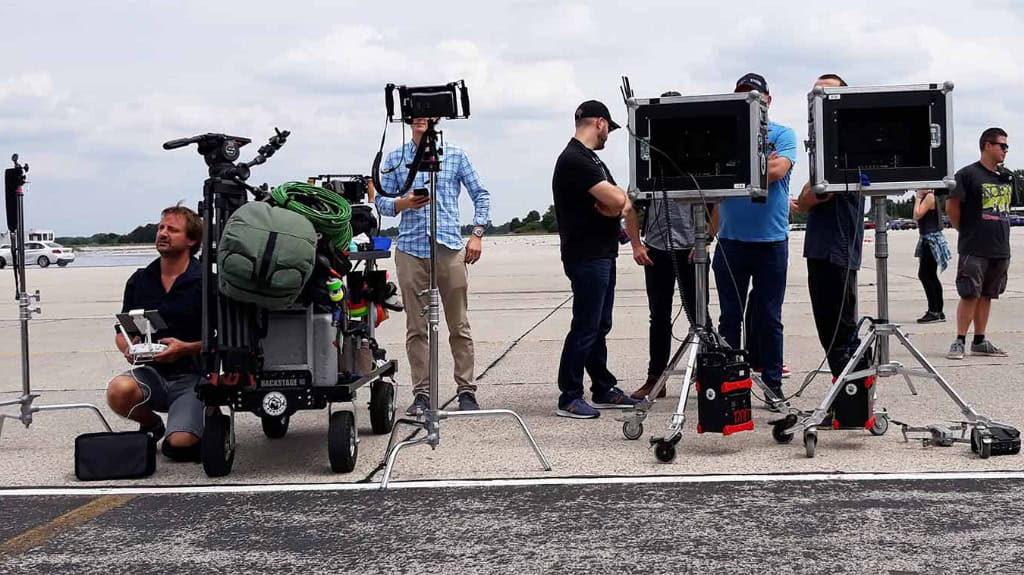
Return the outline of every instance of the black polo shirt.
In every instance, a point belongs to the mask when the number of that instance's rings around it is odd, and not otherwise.
[[[804,258],[825,260],[839,267],[856,271],[861,265],[864,228],[863,222],[864,200],[860,194],[852,193],[835,193],[830,200],[816,205],[809,210],[804,241]]]
[[[167,329],[158,331],[154,334],[153,341],[157,342],[163,338],[175,338],[185,342],[196,342],[202,340],[202,270],[200,262],[194,257],[189,260],[188,269],[177,277],[169,292],[164,290],[161,278],[160,258],[155,260],[145,268],[139,268],[126,282],[121,313],[127,313],[133,309],[157,310],[167,325]],[[162,371],[169,373],[173,372],[198,371],[198,363],[195,357],[182,359],[170,364],[155,362],[152,365]]]
[[[618,253],[619,217],[608,217],[601,214],[595,208],[596,198],[589,193],[590,188],[603,181],[615,182],[606,166],[595,153],[573,137],[556,161],[552,180],[553,198],[561,245],[562,262],[581,261],[602,258],[616,258]]]

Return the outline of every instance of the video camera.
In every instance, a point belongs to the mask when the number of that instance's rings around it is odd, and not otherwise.
[[[469,117],[470,111],[469,95],[463,79],[443,85],[415,87],[399,86],[388,83],[385,88],[386,109],[389,121],[410,123],[416,118],[432,118],[465,119]],[[395,120],[394,92],[398,92],[401,117]]]
[[[317,185],[330,190],[344,197],[350,204],[354,205],[363,203],[366,199],[368,194],[371,178],[366,176],[355,174],[321,174],[309,179],[310,185]]]

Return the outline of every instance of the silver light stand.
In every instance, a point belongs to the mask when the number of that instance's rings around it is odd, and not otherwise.
[[[23,207],[24,187],[24,176],[29,167],[18,164],[18,155],[14,154],[12,158],[16,170],[19,170],[21,179],[15,191],[17,224],[15,229],[10,230],[12,255],[15,259],[16,288],[16,298],[18,302],[21,342],[22,395],[16,399],[0,402],[0,408],[17,405],[21,408],[18,414],[0,413],[0,435],[6,419],[18,420],[27,428],[32,424],[34,414],[43,411],[86,409],[93,411],[108,432],[112,430],[102,413],[95,405],[84,403],[45,405],[34,405],[35,399],[41,395],[32,392],[30,384],[29,341],[29,321],[33,315],[41,313],[41,307],[31,307],[33,300],[40,303],[40,294],[38,290],[31,294],[27,292],[25,273],[24,219]]]
[[[694,235],[695,297],[697,308],[694,313],[695,325],[691,325],[687,337],[671,358],[649,395],[634,407],[626,410],[617,420],[623,422],[622,431],[625,439],[636,440],[642,436],[644,429],[643,424],[658,395],[672,376],[684,376],[677,406],[664,436],[650,438],[650,444],[655,447],[655,454],[658,460],[669,464],[676,456],[676,446],[682,438],[682,430],[685,423],[685,409],[693,379],[698,354],[708,348],[726,344],[714,330],[708,327],[708,271],[709,267],[707,217],[707,210],[720,200],[733,197],[750,198],[749,191],[705,191],[700,197],[691,191],[680,191],[660,193],[644,192],[637,193],[636,198],[657,200],[667,196],[670,201],[691,205],[693,211]],[[754,373],[751,378],[760,388],[767,402],[780,407],[789,407],[784,398],[780,397]],[[687,360],[684,369],[678,367],[684,356]]]
[[[966,419],[965,428],[971,428],[972,443],[983,459],[991,454],[992,437],[989,428],[1003,425],[978,412],[966,402],[909,340],[899,324],[892,323],[889,318],[887,261],[888,255],[886,202],[891,190],[872,191],[864,188],[863,193],[870,196],[875,217],[875,247],[877,299],[877,317],[871,319],[866,335],[817,408],[812,412],[801,417],[792,416],[776,425],[772,433],[777,441],[785,443],[801,432],[807,457],[814,457],[818,440],[818,430],[825,420],[832,405],[847,383],[869,376],[883,378],[898,375],[902,376],[913,395],[918,395],[910,376],[933,379],[959,408]],[[889,340],[893,336],[923,369],[908,368],[890,359]],[[875,423],[869,430],[874,435],[882,435],[888,430],[888,412],[875,412]],[[873,346],[874,352],[870,365],[866,369],[857,370],[857,365]]]
[[[436,175],[440,170],[440,151],[437,147],[436,121],[429,119],[427,129],[423,136],[425,143],[424,162],[418,168],[429,173],[430,211],[430,249],[429,288],[418,295],[427,297],[428,305],[423,311],[428,321],[429,361],[429,396],[430,406],[428,410],[418,413],[415,419],[398,419],[391,431],[381,485],[382,490],[388,487],[396,458],[402,449],[411,445],[426,444],[435,450],[440,442],[440,421],[449,418],[467,418],[505,416],[515,419],[545,470],[550,471],[551,467],[522,418],[513,411],[505,409],[466,411],[447,411],[439,409],[438,384],[439,380],[438,337],[440,318],[440,298],[436,273],[436,248],[437,216]],[[394,442],[399,423],[425,431],[425,436]]]

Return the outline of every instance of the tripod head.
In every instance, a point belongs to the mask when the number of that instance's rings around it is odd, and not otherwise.
[[[275,129],[275,135],[270,138],[267,144],[260,147],[256,156],[252,161],[235,163],[240,155],[240,148],[250,143],[252,139],[217,133],[208,133],[191,137],[168,141],[163,144],[164,150],[171,150],[197,143],[198,151],[208,165],[210,177],[230,179],[242,184],[250,177],[252,166],[262,164],[286,143],[290,131]],[[245,185],[251,190],[251,186]]]

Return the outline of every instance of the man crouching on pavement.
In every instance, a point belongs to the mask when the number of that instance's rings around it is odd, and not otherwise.
[[[202,219],[189,208],[179,205],[163,210],[155,244],[160,257],[146,267],[138,269],[126,282],[121,313],[139,309],[158,311],[168,328],[154,333],[153,341],[168,345],[167,349],[155,356],[151,363],[137,364],[129,353],[130,343],[118,332],[114,342],[133,368],[111,379],[107,389],[107,403],[113,411],[140,424],[140,430],[149,432],[155,442],[163,438],[162,451],[168,458],[177,461],[200,461],[200,441],[204,424],[204,406],[194,389],[202,376],[198,360],[202,336],[202,271],[200,262],[194,257],[202,242]],[[167,413],[167,426],[155,412]]]

